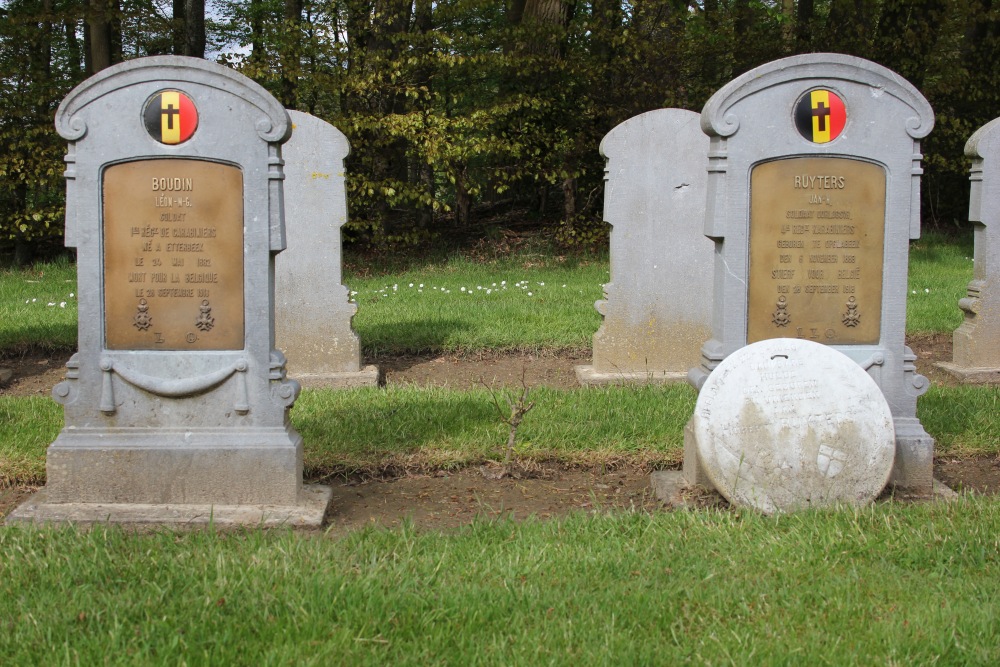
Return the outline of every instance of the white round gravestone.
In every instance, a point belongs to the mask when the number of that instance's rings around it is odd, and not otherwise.
[[[872,501],[885,487],[892,468],[895,449],[891,410],[877,384],[857,363],[831,347],[799,339],[769,339],[741,348],[722,361],[710,374],[700,392],[692,421],[698,455],[703,469],[718,491],[734,504],[749,505],[767,513],[838,504],[861,505]]]

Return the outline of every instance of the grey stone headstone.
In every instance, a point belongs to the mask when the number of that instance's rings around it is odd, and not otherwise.
[[[973,279],[968,286],[967,297],[960,300],[958,305],[964,313],[965,320],[953,334],[953,361],[939,365],[966,383],[1000,382],[1000,268],[1000,117],[988,123],[973,134],[966,144],[965,154],[972,159],[969,220],[974,223],[974,268]]]
[[[605,299],[594,304],[605,319],[593,339],[593,364],[576,368],[578,377],[583,384],[681,381],[700,357],[701,346],[711,335],[712,271],[713,243],[703,236],[708,140],[700,129],[698,113],[676,109],[662,109],[641,114],[618,125],[601,141],[601,154],[606,158],[605,219],[611,226],[611,280],[605,287]]]
[[[274,349],[273,260],[285,246],[280,147],[291,131],[288,114],[266,90],[230,69],[200,59],[168,56],[131,60],[100,72],[71,91],[56,112],[56,130],[69,142],[67,156],[66,244],[77,249],[80,349],[67,364],[66,380],[53,389],[54,398],[64,406],[65,426],[47,452],[47,487],[11,515],[10,520],[257,523],[286,522],[318,525],[330,498],[329,488],[302,485],[302,438],[289,424],[288,412],[299,394],[299,384],[286,379],[284,355]]]
[[[713,95],[701,113],[702,128],[711,138],[705,235],[715,241],[715,282],[712,338],[703,346],[701,364],[690,372],[689,381],[698,389],[723,359],[748,344],[748,325],[768,331],[756,339],[799,336],[820,341],[850,340],[859,329],[878,324],[857,343],[833,342],[832,346],[865,368],[881,389],[893,412],[896,452],[892,483],[915,492],[931,493],[933,441],[916,417],[916,399],[928,389],[928,380],[915,372],[915,355],[904,345],[909,241],[919,237],[920,140],[933,129],[934,112],[919,91],[894,72],[872,62],[841,54],[808,54],[770,62],[735,79]],[[773,214],[761,219],[776,229],[767,249],[755,271],[750,251],[754,236],[751,223],[755,203],[762,211],[773,206]],[[802,165],[801,179],[783,176],[779,193],[770,188],[751,193],[751,178],[790,165]],[[831,103],[818,103],[812,92],[827,91],[844,102],[838,136],[832,129]],[[829,328],[798,325],[812,303],[829,303],[811,314],[830,317]],[[844,188],[864,191],[872,206],[844,205],[840,200]],[[771,292],[762,308],[747,312],[754,287]],[[802,279],[807,274],[828,279],[784,284],[786,278]],[[855,265],[854,246],[869,253],[868,258]],[[796,110],[804,104],[803,127],[798,130]],[[868,242],[869,235],[879,236],[881,245]],[[880,296],[862,298],[864,290]],[[884,176],[884,197],[878,189]]]
[[[275,259],[275,293],[276,347],[286,353],[289,375],[306,385],[347,386],[375,385],[379,376],[375,366],[362,368],[359,339],[350,324],[358,306],[350,301],[348,288],[342,284],[342,252],[341,227],[348,221],[344,161],[350,150],[347,138],[336,128],[323,120],[299,111],[288,111],[294,131],[282,150],[285,166],[284,194],[287,249]]]
[[[782,338],[759,341],[741,349],[724,359],[708,378],[699,395],[691,425],[699,460],[713,487],[734,504],[751,506],[767,513],[839,505],[864,505],[878,496],[888,481],[894,458],[894,432],[891,411],[877,384],[853,361],[833,348],[806,340]]]

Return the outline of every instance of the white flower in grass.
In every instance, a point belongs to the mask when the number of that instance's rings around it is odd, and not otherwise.
[[[419,283],[419,288],[423,288],[424,286],[424,285],[422,282],[420,285]]]
[[[65,308],[66,306],[66,302],[64,301],[62,303],[61,301],[59,305],[61,308]]]
[[[493,289],[487,289],[486,292],[487,295],[491,294],[492,290]]]
[[[530,296],[528,297],[533,296],[533,293],[529,291],[528,293],[527,291],[527,295]]]
[[[544,286],[545,284],[544,282],[540,282],[539,285],[540,286]]]
[[[926,288],[924,289],[925,293],[930,293],[930,289]]]
[[[563,283],[562,288],[566,288],[567,286],[568,285],[564,284]]]
[[[482,286],[477,286],[477,290],[481,290],[483,289]]]
[[[50,302],[46,305],[50,307],[57,305],[53,302]]]
[[[461,293],[466,291],[466,288],[464,286],[460,288]]]
[[[32,299],[31,300],[32,303],[37,302],[37,298],[34,298]]]
[[[414,283],[409,283],[408,287],[412,288],[414,287]]]
[[[73,298],[75,295],[74,293],[70,293],[69,296],[69,298]]]
[[[501,281],[501,285],[505,286],[507,283],[507,281],[503,280],[505,281]]]
[[[912,290],[912,294],[916,294],[916,290]]]

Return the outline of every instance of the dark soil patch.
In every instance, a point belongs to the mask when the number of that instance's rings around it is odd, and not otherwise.
[[[523,520],[528,517],[546,519],[576,512],[595,513],[617,510],[653,510],[661,505],[652,495],[648,472],[629,468],[606,472],[570,469],[556,464],[548,464],[520,477],[495,478],[498,468],[473,467],[453,472],[441,472],[431,475],[406,476],[386,481],[368,481],[328,482],[333,488],[333,498],[327,518],[328,524],[336,530],[350,530],[369,525],[396,526],[408,521],[421,528],[444,529],[466,525],[476,518]]]

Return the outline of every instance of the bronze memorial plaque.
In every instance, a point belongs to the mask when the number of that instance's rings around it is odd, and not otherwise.
[[[232,350],[244,348],[244,283],[243,186],[242,173],[239,167],[193,159],[154,159],[117,164],[105,169],[103,181],[103,211],[105,342],[107,349],[166,350]]]
[[[883,167],[856,159],[811,157],[777,160],[755,166],[751,174],[751,196],[747,343],[780,337],[808,339],[828,344],[875,344],[880,338],[886,179]]]

